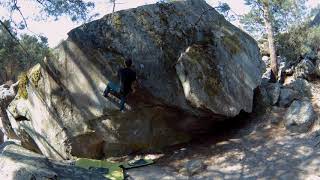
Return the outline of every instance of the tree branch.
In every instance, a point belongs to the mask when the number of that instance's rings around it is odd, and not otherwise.
[[[11,38],[15,40],[26,54],[29,58],[30,56],[30,55],[23,45],[20,43],[19,39],[18,39],[14,36],[10,30],[2,20],[0,20],[0,23],[9,34],[11,37]]]
[[[18,11],[22,18],[24,22],[26,28],[27,27],[28,28],[27,22],[23,14],[20,9],[20,8],[17,4],[17,0],[14,0],[14,6],[17,11]]]

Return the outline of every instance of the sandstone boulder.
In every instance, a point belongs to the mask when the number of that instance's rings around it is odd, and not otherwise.
[[[262,64],[258,47],[254,39],[227,21],[203,0],[184,0],[171,3],[159,3],[117,12],[112,15],[107,15],[101,19],[88,23],[69,32],[69,38],[56,48],[53,56],[48,58],[41,64],[30,70],[24,91],[27,95],[26,99],[20,98],[15,99],[8,111],[12,114],[11,123],[17,125],[16,132],[21,129],[33,139],[38,148],[44,155],[57,159],[68,159],[74,156],[81,157],[99,158],[110,155],[117,155],[135,151],[155,149],[187,141],[191,134],[208,131],[213,123],[238,115],[240,111],[252,112],[253,90],[260,84]],[[133,59],[134,65],[133,69],[137,72],[140,83],[140,87],[128,97],[128,105],[132,108],[124,113],[119,112],[118,104],[111,99],[102,97],[102,92],[109,81],[117,81],[116,76],[117,69],[123,66],[123,61],[129,58]]]

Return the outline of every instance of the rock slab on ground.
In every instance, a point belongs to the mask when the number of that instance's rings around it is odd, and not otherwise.
[[[75,179],[86,180],[90,179],[105,180],[106,178],[101,174],[67,164],[68,163],[59,162],[51,160],[41,155],[32,152],[14,143],[8,141],[1,145],[0,148],[1,152],[0,157],[0,179],[7,180],[16,180],[35,179],[40,180],[45,179],[60,180]]]

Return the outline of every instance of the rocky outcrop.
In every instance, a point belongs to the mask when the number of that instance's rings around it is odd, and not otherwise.
[[[99,158],[103,156],[122,154],[134,151],[155,149],[189,140],[190,134],[208,131],[213,123],[236,116],[241,111],[252,112],[253,91],[260,83],[262,65],[258,47],[255,40],[228,22],[218,13],[202,0],[186,0],[172,3],[160,3],[136,8],[125,11],[120,11],[79,27],[69,32],[69,39],[63,42],[55,49],[54,56],[47,58],[41,66],[36,66],[29,72],[25,90],[27,95],[26,99],[20,98],[15,99],[8,111],[12,114],[11,123],[15,125],[16,134],[26,133],[25,139],[32,139],[43,154],[56,159],[67,159],[73,156],[82,157]],[[133,58],[135,72],[137,71],[140,86],[137,91],[128,97],[128,105],[131,109],[122,114],[118,109],[118,104],[111,99],[102,97],[102,92],[107,82],[116,80],[116,72],[123,64],[124,59]]]

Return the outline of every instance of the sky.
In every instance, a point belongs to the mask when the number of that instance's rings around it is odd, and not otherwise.
[[[52,19],[48,19],[45,21],[37,21],[31,18],[39,14],[39,10],[35,8],[33,0],[21,0],[20,3],[21,10],[27,19],[28,23],[28,29],[25,33],[34,34],[32,33],[44,35],[48,38],[48,42],[50,47],[55,47],[58,43],[67,38],[67,33],[72,29],[82,24],[80,23],[76,23],[71,21],[69,17],[64,16],[60,18],[56,21]],[[118,0],[119,4],[116,5],[116,10],[119,10],[133,8],[143,5],[156,3],[158,0]],[[95,2],[96,6],[92,13],[97,13],[101,14],[96,18],[100,18],[104,15],[112,11],[112,4],[107,3],[108,0],[84,0],[87,1],[91,1]],[[244,0],[221,0],[219,1],[228,3],[231,8],[236,14],[240,15],[246,13],[249,9],[244,4]],[[320,4],[320,0],[309,0],[308,5],[310,7],[314,7]],[[210,5],[215,6],[218,4],[218,0],[206,0]],[[0,17],[2,18],[7,15],[5,10],[0,8]],[[18,19],[22,17],[15,13],[14,18]]]

